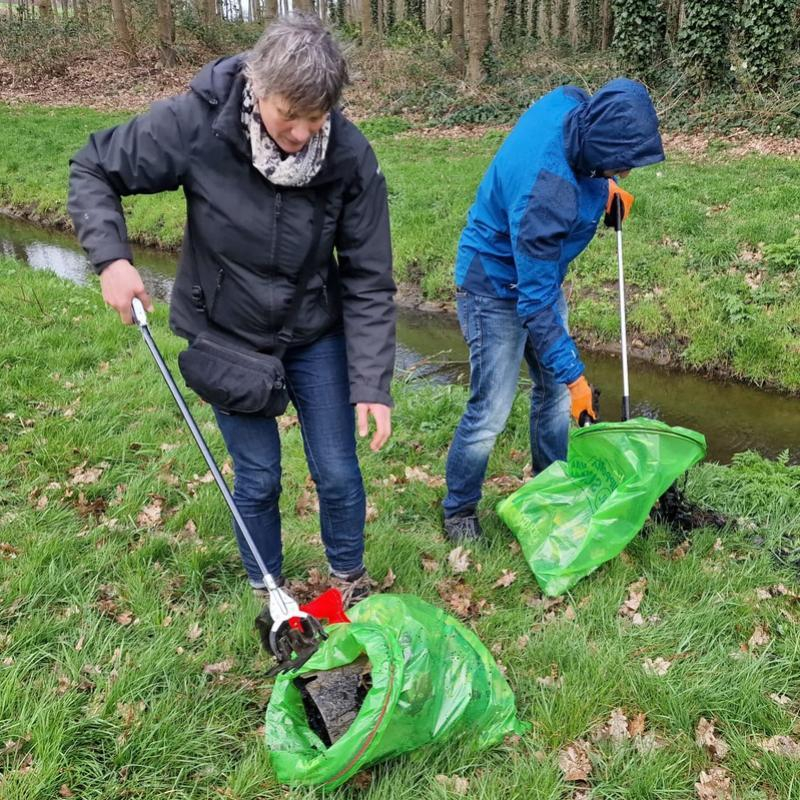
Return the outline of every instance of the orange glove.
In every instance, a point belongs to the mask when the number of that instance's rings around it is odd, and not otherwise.
[[[597,417],[593,404],[592,395],[592,390],[585,376],[581,375],[576,381],[567,385],[571,398],[571,415],[577,422],[581,423],[581,417],[584,412],[594,421]]]
[[[608,227],[617,228],[617,205],[615,201],[616,196],[620,197],[622,208],[622,222],[626,219],[630,212],[634,201],[634,196],[621,188],[613,179],[609,179],[609,192],[605,212],[604,224]]]

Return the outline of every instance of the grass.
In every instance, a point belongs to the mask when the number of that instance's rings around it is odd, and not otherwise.
[[[625,184],[637,197],[635,212],[625,232],[625,255],[631,340],[639,347],[651,346],[670,353],[674,364],[797,392],[800,388],[800,294],[798,288],[800,213],[800,162],[773,156],[726,157],[724,142],[717,143],[712,157],[701,161],[677,154],[658,167],[635,171]],[[459,234],[482,173],[503,137],[496,131],[479,138],[438,139],[402,130],[408,126],[395,118],[376,118],[362,124],[378,153],[389,184],[397,278],[420,288],[429,299],[452,298],[452,265]],[[86,110],[0,106],[0,147],[5,155],[0,170],[0,203],[50,224],[68,225],[65,207],[68,159],[92,131],[118,123],[128,117]],[[615,239],[603,229],[572,269],[571,323],[580,342],[590,346],[604,346],[618,341]],[[145,243],[177,248],[181,238],[184,214],[183,199],[179,192],[125,199],[130,237]]]
[[[206,471],[139,336],[104,308],[96,285],[79,288],[6,259],[0,261],[0,706],[0,795],[6,800],[44,800],[58,796],[97,800],[317,798],[321,792],[277,786],[269,768],[261,730],[271,685],[251,625],[258,606],[247,589],[223,504],[214,487],[197,479]],[[643,717],[652,750],[633,738],[616,745],[606,737],[592,745],[593,768],[585,786],[591,798],[660,799],[694,798],[694,783],[715,764],[693,739],[701,716],[713,722],[730,748],[722,763],[737,799],[800,798],[800,762],[762,750],[763,739],[795,731],[800,699],[800,636],[796,600],[789,594],[760,599],[756,590],[796,581],[796,573],[772,554],[795,551],[800,527],[800,468],[743,453],[729,468],[706,464],[691,471],[690,495],[741,521],[724,532],[695,530],[685,555],[670,530],[651,526],[619,557],[583,580],[559,606],[542,608],[534,579],[513,547],[512,537],[490,510],[503,491],[490,481],[482,512],[487,541],[472,548],[473,567],[462,577],[476,598],[486,599],[496,611],[467,621],[507,669],[522,718],[533,723],[529,735],[473,756],[457,745],[376,766],[366,789],[348,785],[325,796],[337,798],[441,800],[455,795],[454,776],[468,780],[468,797],[563,800],[583,796],[558,768],[559,752],[599,731],[615,709]],[[433,481],[389,482],[412,465],[441,476],[447,446],[466,398],[463,388],[397,385],[394,437],[381,455],[360,449],[368,494],[379,515],[367,528],[367,563],[379,580],[391,569],[397,576],[393,589],[448,607],[437,588],[450,573],[438,522],[442,489]],[[325,568],[314,517],[294,513],[308,477],[297,426],[284,431],[284,518],[287,576],[303,578],[311,566]],[[522,397],[490,463],[489,477],[522,474],[527,435]],[[182,344],[167,332],[165,307],[159,306],[151,319],[155,337],[172,365]],[[648,580],[638,627],[617,612],[638,578]],[[225,454],[208,409],[191,403],[219,461]],[[642,667],[646,658],[671,661],[665,676],[648,675]],[[511,587],[493,588],[504,569],[518,575]],[[767,643],[747,646],[758,625],[767,631]],[[216,677],[203,668],[227,660],[233,664]],[[161,509],[147,526],[139,513],[156,505]],[[432,573],[422,568],[422,553],[440,564]]]

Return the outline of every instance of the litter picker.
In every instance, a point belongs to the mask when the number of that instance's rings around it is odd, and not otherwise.
[[[132,302],[132,315],[192,435],[263,576],[263,581],[269,595],[268,605],[256,620],[263,646],[275,657],[277,664],[270,670],[270,674],[296,669],[308,660],[327,637],[320,620],[331,622],[349,622],[344,612],[341,595],[336,589],[330,589],[308,604],[300,606],[294,598],[282,588],[268,570],[256,547],[246,524],[236,506],[232,495],[195,421],[150,332],[144,307],[137,297]]]

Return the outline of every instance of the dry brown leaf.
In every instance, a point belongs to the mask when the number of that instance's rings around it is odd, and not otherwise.
[[[380,586],[380,591],[384,591],[392,587],[396,580],[396,576],[390,567],[387,572],[385,577]]]
[[[278,427],[281,432],[288,430],[293,427],[297,426],[299,423],[298,415],[294,414],[284,414],[278,418]]]
[[[644,735],[646,724],[646,717],[645,713],[641,712],[634,715],[628,723],[628,735],[632,738]]]
[[[436,572],[440,567],[440,563],[429,554],[423,553],[421,556],[421,562],[424,572]]]
[[[221,661],[204,665],[203,672],[210,675],[221,675],[231,670],[235,663],[233,659],[226,659]]]
[[[747,643],[747,648],[751,651],[757,647],[762,647],[767,645],[771,642],[771,638],[764,625],[758,624]]]
[[[572,605],[568,605],[564,611],[564,618],[569,621],[575,621],[577,617],[574,607]]]
[[[794,760],[800,759],[800,744],[790,736],[784,735],[779,735],[760,741],[760,747],[765,751]]]
[[[621,616],[633,620],[638,611],[646,590],[647,584],[647,579],[642,577],[627,587],[628,596],[619,608],[618,613]],[[641,620],[641,614],[637,618]]]
[[[517,573],[510,570],[503,570],[503,573],[493,585],[493,588],[506,588],[513,584],[517,577]]]
[[[49,499],[47,495],[41,495],[38,500],[36,504],[36,509],[41,511],[45,509],[49,503]]]
[[[474,600],[472,588],[465,583],[462,578],[447,578],[437,583],[436,588],[440,596],[454,614],[462,618],[473,618],[492,613],[494,608],[484,600]]]
[[[644,670],[648,675],[661,677],[665,675],[671,666],[671,662],[660,657],[654,659],[646,658],[642,665]]]
[[[96,483],[109,465],[107,462],[102,462],[97,466],[85,470],[86,460],[80,465],[70,470],[69,473],[73,478],[69,481],[73,485],[88,485]]]
[[[373,782],[373,775],[371,771],[367,770],[362,770],[355,775],[347,784],[358,791],[364,791],[370,788]]]
[[[443,486],[445,482],[444,478],[440,476],[432,476],[421,467],[406,467],[404,472],[405,478],[408,482],[421,482],[432,488],[437,488]]]
[[[0,558],[8,560],[12,560],[16,558],[19,554],[19,550],[13,546],[9,543],[5,542],[0,542]]]
[[[368,523],[372,522],[378,519],[379,514],[377,506],[374,505],[367,501],[366,506],[366,512],[365,521]]]
[[[136,520],[138,525],[142,527],[153,528],[162,524],[162,515],[165,498],[159,495],[150,495],[151,502],[142,509],[137,516]]]
[[[305,517],[319,512],[319,501],[316,492],[312,489],[304,488],[300,496],[297,501],[295,508],[296,512],[299,517]]]
[[[530,639],[529,635],[520,635],[517,640],[517,645],[519,649],[525,649],[529,643]]]
[[[769,696],[771,700],[780,706],[784,706],[791,705],[792,699],[786,695],[775,693],[771,693]]]
[[[198,623],[194,623],[187,633],[187,638],[192,641],[198,639],[202,634],[202,629]]]
[[[134,620],[133,614],[129,611],[125,611],[115,616],[115,620],[119,625],[124,626],[130,625]]]
[[[564,779],[568,781],[585,781],[591,773],[592,765],[589,757],[591,752],[591,745],[586,740],[577,740],[559,753],[558,758],[558,764],[563,774]]]
[[[690,547],[690,543],[689,540],[685,540],[675,548],[672,552],[672,560],[679,560],[685,557]]]
[[[730,786],[730,777],[725,769],[720,767],[714,767],[709,772],[701,771],[698,782],[695,783],[695,788],[697,792],[698,800],[731,800],[732,796]]]
[[[456,794],[461,795],[466,795],[469,788],[469,784],[468,780],[460,776],[449,776],[442,774],[437,774],[434,779],[437,783]]]
[[[59,796],[64,798],[68,798],[75,797],[73,793],[65,782],[59,787]]]
[[[448,563],[451,570],[454,574],[460,574],[469,570],[470,566],[470,557],[471,551],[460,546],[457,546],[448,553]]]
[[[706,750],[712,759],[719,761],[723,760],[729,751],[729,747],[725,740],[716,734],[714,722],[701,717],[695,729],[695,741],[697,746]]]
[[[625,739],[630,737],[628,720],[622,708],[616,708],[611,714],[607,724],[608,730],[608,734],[612,741],[618,743]]]

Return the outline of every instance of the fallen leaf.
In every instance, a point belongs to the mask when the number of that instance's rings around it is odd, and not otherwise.
[[[59,796],[65,798],[69,798],[74,797],[73,791],[71,791],[66,783],[65,783],[60,786],[59,791]]]
[[[305,487],[296,503],[295,508],[296,512],[299,517],[305,517],[319,512],[319,501],[315,490]]]
[[[634,715],[628,723],[628,735],[632,738],[644,735],[646,724],[646,717],[645,713],[641,712]]]
[[[672,560],[679,560],[685,557],[690,547],[690,543],[689,540],[685,540],[675,548],[672,552]]]
[[[706,750],[712,759],[719,761],[723,760],[729,751],[729,747],[723,738],[717,736],[715,729],[714,722],[701,717],[695,729],[695,742],[697,746]]]
[[[226,659],[219,662],[204,665],[203,672],[210,675],[220,675],[231,670],[235,663],[233,659]]]
[[[756,627],[753,633],[747,642],[747,646],[750,651],[757,647],[762,647],[767,645],[771,642],[771,638],[765,627],[760,624],[756,626]]]
[[[732,796],[730,788],[730,778],[726,770],[720,767],[714,767],[709,772],[701,771],[698,782],[695,783],[695,788],[697,792],[698,800],[731,800]]]
[[[644,670],[648,675],[661,677],[665,675],[671,666],[671,662],[660,657],[654,659],[646,658],[642,665]]]
[[[421,556],[421,562],[424,572],[436,572],[440,567],[440,563],[429,554],[423,553]]]
[[[577,616],[575,610],[572,605],[568,605],[565,609],[564,614],[564,618],[569,621],[575,621]]]
[[[159,495],[150,495],[151,502],[142,508],[137,516],[136,521],[140,527],[151,528],[159,526],[162,522],[162,515],[165,498]]]
[[[493,585],[493,588],[506,588],[515,582],[517,576],[516,572],[508,570],[503,570],[503,573]]]
[[[84,469],[87,462],[85,461],[80,465],[70,470],[69,473],[72,477],[70,483],[74,485],[87,485],[96,483],[109,465],[107,462],[103,462],[99,465],[88,469]]]
[[[517,640],[517,645],[519,649],[525,649],[529,643],[530,639],[529,635],[520,635]]]
[[[558,759],[558,764],[563,774],[564,779],[568,781],[585,781],[588,777],[592,770],[592,765],[589,757],[591,750],[591,745],[587,742],[583,740],[577,740],[565,749],[559,752]]]
[[[470,557],[471,551],[459,546],[450,551],[448,555],[448,563],[452,572],[458,574],[468,571],[470,566]]]
[[[630,737],[628,724],[628,720],[621,707],[612,711],[608,724],[608,732],[611,740],[618,743],[625,739]]]
[[[800,744],[788,735],[778,735],[761,741],[759,746],[765,751],[794,760],[800,759]]]
[[[49,499],[47,495],[41,495],[38,500],[36,504],[36,509],[41,511],[45,509],[48,505]]]
[[[392,587],[396,581],[396,577],[391,568],[389,568],[385,577],[380,586],[380,591],[384,591]]]
[[[19,550],[10,544],[6,542],[0,542],[0,558],[8,560],[16,559],[19,554]]]
[[[299,417],[295,414],[285,414],[278,418],[278,427],[281,432],[291,429],[299,424]]]
[[[443,774],[439,774],[435,776],[435,781],[444,787],[459,795],[466,795],[469,788],[469,784],[468,780],[460,776],[447,776]]]
[[[370,788],[373,782],[373,775],[371,771],[367,770],[362,770],[355,775],[349,782],[349,786],[360,791],[364,791]]]
[[[367,523],[375,521],[379,517],[378,508],[367,500],[366,509],[366,515],[365,520]]]
[[[79,652],[83,649],[85,638],[84,640],[84,636],[81,636],[78,640],[74,646],[75,651]]]
[[[406,467],[404,473],[406,481],[413,482],[421,482],[430,487],[436,488],[444,485],[445,479],[440,476],[432,476],[421,467]]]
[[[192,641],[198,639],[202,634],[202,628],[196,622],[189,630],[187,634],[187,638]]]
[[[786,695],[775,693],[771,693],[769,696],[771,700],[780,706],[784,706],[792,704],[792,699]]]
[[[647,585],[647,579],[643,577],[632,583],[627,588],[628,595],[618,610],[618,614],[625,618],[632,619],[638,611],[644,596]],[[642,619],[640,614],[639,619]]]

